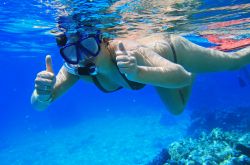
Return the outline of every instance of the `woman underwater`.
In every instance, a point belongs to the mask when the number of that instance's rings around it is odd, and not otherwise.
[[[64,34],[57,36],[57,42],[60,47],[60,53],[65,62],[56,76],[52,66],[52,60],[50,55],[46,55],[46,70],[39,72],[36,77],[35,82],[35,88],[31,98],[31,102],[34,108],[40,110],[46,109],[49,105],[73,86],[78,80],[82,80],[92,82],[100,89],[105,92],[112,92],[122,88],[137,90],[142,88],[148,84],[154,86],[162,100],[172,114],[179,114],[183,112],[189,98],[195,74],[200,73],[214,72],[232,70],[238,69],[250,63],[250,46],[237,52],[228,53],[199,46],[191,42],[180,36],[163,34],[153,34],[149,36],[136,39],[128,37],[121,39],[115,39],[109,40],[102,37],[101,33],[91,34],[87,34],[83,32],[75,32],[77,33]]]
[[[74,34],[70,36],[66,45],[61,48],[60,52],[65,61],[58,74],[55,76],[52,66],[51,56],[46,56],[46,70],[38,73],[35,82],[35,89],[32,95],[32,103],[36,109],[46,109],[54,100],[60,96],[76,83],[79,79],[95,83],[99,88],[105,92],[115,91],[121,88],[126,88],[135,90],[140,89],[146,84],[154,86],[171,113],[176,114],[180,114],[184,109],[189,97],[192,85],[194,74],[198,73],[213,72],[231,70],[236,70],[250,63],[250,46],[235,53],[227,53],[198,46],[179,36],[160,34],[150,36],[134,41],[127,39],[117,41],[117,40],[106,41],[99,38],[101,34],[91,35]]]

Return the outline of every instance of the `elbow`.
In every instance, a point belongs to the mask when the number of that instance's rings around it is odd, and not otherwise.
[[[188,72],[181,67],[180,67],[178,72],[174,74],[178,74],[175,77],[173,84],[175,84],[176,89],[177,88],[180,88],[185,87],[191,85],[193,80],[192,75],[190,72]]]
[[[193,81],[192,77],[192,74],[188,72],[184,73],[183,74],[182,82],[183,86],[188,86],[192,84],[192,79]]]

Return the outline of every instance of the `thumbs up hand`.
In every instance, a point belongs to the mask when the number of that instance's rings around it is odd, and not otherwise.
[[[50,55],[47,55],[45,60],[46,66],[46,71],[54,74],[54,72],[52,66],[52,59]]]
[[[133,52],[128,52],[126,51],[122,42],[120,42],[117,47],[115,52],[116,54],[116,59],[117,65],[121,73],[125,74],[126,77],[130,80],[134,80],[134,78],[138,72],[138,67],[136,58],[133,56]]]
[[[39,100],[47,100],[51,97],[52,93],[56,80],[52,66],[52,60],[50,55],[47,55],[45,60],[46,66],[46,70],[39,72],[36,77],[35,81],[35,85],[36,93],[38,94],[39,98]]]

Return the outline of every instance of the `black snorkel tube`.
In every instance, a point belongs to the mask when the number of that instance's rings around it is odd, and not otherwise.
[[[77,67],[77,71],[78,75],[83,75],[81,76],[86,75],[95,76],[99,73],[98,72],[96,65],[92,62],[89,62],[83,66],[81,66]]]

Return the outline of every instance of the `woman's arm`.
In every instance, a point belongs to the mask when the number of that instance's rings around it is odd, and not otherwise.
[[[192,83],[192,74],[184,69],[181,65],[175,64],[164,58],[149,48],[140,46],[134,52],[130,52],[126,55],[125,51],[121,49],[120,53],[115,53],[117,54],[116,61],[117,59],[117,64],[121,72],[125,74],[129,80],[141,83],[167,88],[179,88],[187,86]]]
[[[66,68],[63,65],[56,77],[56,81],[54,86],[50,94],[51,95],[40,95],[36,88],[35,90],[34,90],[31,97],[31,103],[34,108],[38,110],[43,110],[47,108],[51,103],[65,92],[78,80],[78,76],[73,75],[67,72]],[[46,97],[48,98],[43,98]]]
[[[246,65],[250,64],[250,47],[245,48],[235,52],[225,52],[203,47],[195,44],[184,38],[179,36],[173,36],[173,34],[171,38],[178,58],[178,63],[184,67],[187,70],[193,73],[203,73],[210,72],[227,71],[236,70]]]

